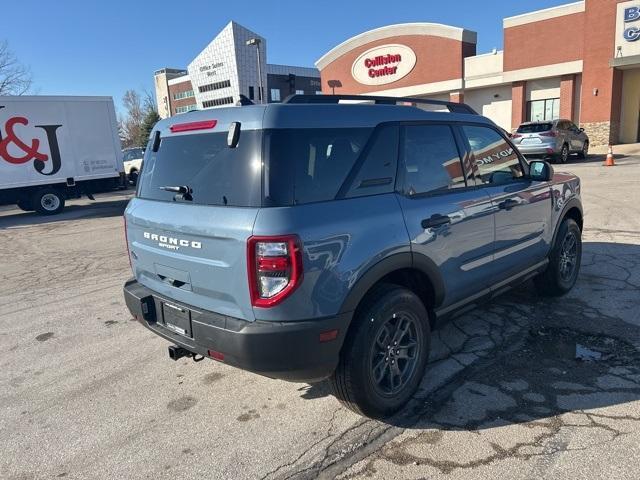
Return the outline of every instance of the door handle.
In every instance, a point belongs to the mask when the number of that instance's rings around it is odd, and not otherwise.
[[[451,223],[451,217],[439,214],[433,214],[430,218],[422,220],[421,225],[424,229],[437,227],[449,224]]]
[[[498,204],[499,209],[508,211],[515,207],[519,205],[519,202],[515,200],[511,199],[507,199],[502,202]]]

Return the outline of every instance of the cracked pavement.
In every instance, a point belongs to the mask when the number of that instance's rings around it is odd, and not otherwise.
[[[129,274],[120,215],[126,198],[119,194],[102,195],[96,205],[75,205],[59,218],[43,220],[5,207],[0,208],[0,262],[3,267],[0,298],[0,404],[0,433],[3,439],[0,458],[0,479],[52,478],[390,478],[617,478],[636,478],[640,456],[640,198],[637,187],[640,157],[621,158],[614,169],[600,167],[601,158],[561,167],[582,176],[585,219],[583,265],[577,286],[567,297],[549,300],[538,297],[529,283],[449,323],[434,333],[431,362],[417,395],[402,412],[384,422],[363,419],[344,409],[329,395],[325,384],[302,385],[270,380],[212,362],[169,361],[165,342],[129,320],[121,294],[121,286]]]

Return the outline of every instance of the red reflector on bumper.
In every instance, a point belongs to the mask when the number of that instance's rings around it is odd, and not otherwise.
[[[337,338],[339,330],[337,329],[333,329],[335,330],[331,330],[324,332],[320,333],[319,338],[320,343],[323,343],[335,340]]]
[[[220,361],[224,361],[224,357],[225,358],[223,353],[214,351],[212,350],[208,350],[207,352],[208,356],[216,360]]]

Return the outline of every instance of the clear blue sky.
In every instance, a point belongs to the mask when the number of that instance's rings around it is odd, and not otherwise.
[[[423,21],[462,27],[478,32],[478,54],[502,47],[502,18],[571,2],[571,0],[459,0],[455,2],[420,0],[396,0],[385,2],[377,0],[306,1],[278,0],[257,1],[251,0],[181,0],[177,1],[97,0],[7,0],[3,2],[0,38],[8,40],[12,49],[21,61],[30,66],[34,75],[34,86],[38,94],[91,95],[113,95],[118,109],[123,93],[130,88],[153,92],[153,71],[164,66],[183,67],[232,19],[268,39],[268,62],[312,67],[316,60],[334,46],[352,36],[373,28],[395,23]]]

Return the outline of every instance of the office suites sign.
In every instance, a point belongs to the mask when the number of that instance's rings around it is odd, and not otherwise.
[[[396,44],[390,44],[373,48],[366,51],[356,58],[352,66],[352,76],[358,82],[365,85],[382,85],[392,83],[405,77],[412,71],[416,64],[416,54],[412,49],[404,45]]]

